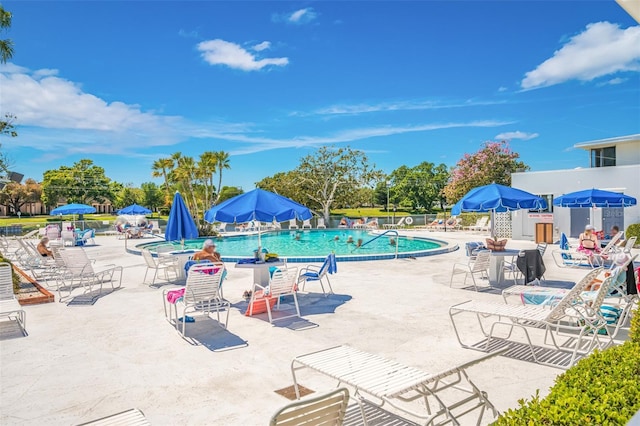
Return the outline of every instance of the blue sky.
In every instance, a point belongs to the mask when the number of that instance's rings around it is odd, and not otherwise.
[[[12,28],[0,37],[14,39],[15,57],[0,69],[0,112],[17,115],[19,138],[2,138],[3,148],[13,160],[15,170],[41,181],[43,171],[91,157],[113,180],[136,185],[151,180],[151,162],[178,151],[196,157],[207,149],[230,152],[231,170],[225,172],[223,184],[252,189],[255,182],[276,172],[293,169],[301,157],[324,145],[350,146],[365,151],[372,162],[387,173],[402,165],[413,166],[423,161],[453,165],[467,152],[477,151],[485,141],[506,139],[533,170],[588,167],[588,154],[571,148],[577,142],[640,133],[640,26],[613,1],[433,1],[379,2],[116,1],[4,1],[3,6],[13,13]]]

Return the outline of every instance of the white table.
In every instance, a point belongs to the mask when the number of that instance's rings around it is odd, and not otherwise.
[[[178,269],[178,279],[186,279],[186,272],[184,268],[186,264],[190,259],[197,251],[192,249],[190,250],[181,250],[173,251],[166,253],[159,254],[160,257],[169,256],[176,258],[176,265]]]
[[[489,280],[491,285],[497,284],[501,284],[504,279],[504,273],[503,269],[504,261],[505,257],[513,257],[518,255],[519,250],[511,249],[507,249],[503,251],[491,251],[489,274]]]
[[[261,286],[266,287],[269,283],[270,276],[269,269],[272,266],[281,266],[285,265],[285,262],[281,260],[277,261],[257,263],[236,263],[235,267],[242,269],[253,269],[254,283],[260,284]]]

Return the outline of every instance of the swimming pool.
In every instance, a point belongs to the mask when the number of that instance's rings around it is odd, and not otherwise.
[[[443,241],[411,236],[397,236],[394,231],[377,234],[363,230],[342,229],[324,230],[273,231],[261,233],[261,243],[263,248],[282,257],[286,257],[289,262],[320,262],[331,252],[335,253],[338,260],[345,261],[350,260],[354,261],[388,259],[395,258],[396,245],[391,243],[391,237],[398,242],[398,258],[427,256],[449,252],[458,249],[457,245],[452,246]],[[254,251],[258,246],[258,234],[244,234],[213,238],[224,261],[236,261],[242,258],[252,257]],[[184,249],[200,250],[204,238],[192,240],[186,240]],[[137,245],[135,250],[128,250],[134,254],[145,247],[153,251],[156,246],[167,243],[162,241]],[[363,242],[362,247],[356,248],[359,238]],[[178,250],[183,248],[175,241],[174,246]]]

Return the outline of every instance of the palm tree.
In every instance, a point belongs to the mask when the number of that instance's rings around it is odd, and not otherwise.
[[[5,40],[0,40],[0,63],[5,63],[12,58],[14,53],[12,40],[8,39],[3,39]],[[0,4],[0,29],[4,30],[10,28],[11,25],[12,15],[9,11],[6,11]]]
[[[219,151],[214,154],[216,163],[216,168],[219,174],[219,178],[218,182],[216,199],[214,204],[217,204],[221,194],[222,182],[222,173],[223,169],[230,169],[229,154],[223,151]]]
[[[173,160],[170,158],[162,158],[155,161],[152,166],[152,177],[163,177],[164,181],[165,195],[165,205],[168,205],[171,198],[169,188],[169,180],[168,176],[173,168],[174,164]]]
[[[204,204],[205,208],[211,207],[214,190],[213,177],[216,171],[216,153],[214,152],[208,151],[201,154],[198,164],[199,172],[199,176],[202,180],[204,187]]]

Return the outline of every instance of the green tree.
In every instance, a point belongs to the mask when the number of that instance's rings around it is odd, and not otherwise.
[[[305,198],[309,200],[308,207],[321,212],[327,222],[328,221],[331,207],[350,204],[354,198],[359,188],[369,186],[383,177],[382,172],[376,169],[374,165],[370,165],[367,157],[364,152],[346,147],[337,148],[333,147],[321,147],[315,153],[308,155],[302,159],[297,169],[301,190]]]
[[[123,208],[130,205],[135,204],[141,204],[143,199],[143,192],[140,188],[135,188],[131,185],[127,185],[115,194],[115,198],[114,203],[117,208]]]
[[[105,174],[104,168],[94,165],[92,160],[87,159],[83,159],[70,166],[62,166],[58,169],[45,171],[42,184],[42,200],[45,205],[52,206],[63,200],[68,203],[79,203],[90,204],[94,202],[102,203],[108,200],[113,201],[113,197],[111,181]]]
[[[221,191],[219,201],[220,203],[226,201],[226,200],[241,194],[245,192],[241,189],[242,188],[231,186],[224,186]]]
[[[164,196],[162,191],[155,183],[151,182],[146,182],[141,184],[142,196],[142,205],[149,208],[153,211],[157,211],[158,208],[163,205],[164,200]]]
[[[448,174],[446,165],[442,164],[438,165],[428,162],[423,162],[412,168],[406,166],[402,166],[392,172],[390,176],[391,185],[390,192],[390,202],[395,205],[410,206],[413,210],[421,208],[431,212],[432,207],[435,202],[440,202],[442,207],[443,201],[442,191],[448,180]]]
[[[165,205],[169,205],[171,200],[171,193],[169,181],[169,173],[173,170],[174,164],[173,159],[169,158],[162,158],[155,161],[152,166],[152,177],[162,177],[164,182],[163,187],[165,194]]]
[[[294,170],[295,171],[279,172],[272,176],[264,178],[255,184],[256,187],[267,191],[273,192],[296,201],[304,205],[308,206],[311,200],[307,198],[300,184],[301,177],[298,171]]]
[[[202,188],[202,196],[204,207],[207,208],[211,207],[214,202],[214,196],[215,188],[213,180],[217,165],[217,153],[210,151],[208,151],[201,154],[198,163],[198,175]]]
[[[220,199],[222,184],[222,174],[224,169],[230,169],[229,154],[223,151],[219,151],[215,153],[215,167],[218,172],[218,187],[217,185],[218,190],[216,196],[215,204],[219,204],[218,203]]]
[[[36,202],[40,200],[42,189],[41,185],[29,177],[24,184],[13,182],[8,183],[0,192],[0,202],[15,214],[19,211],[24,204],[32,202]]]
[[[0,63],[5,63],[13,57],[14,51],[13,47],[13,43],[11,39],[0,39]],[[5,10],[1,4],[0,6],[0,31],[7,31],[11,27],[12,15],[9,11]]]
[[[458,162],[452,171],[450,180],[443,191],[449,203],[455,203],[470,190],[476,187],[494,183],[511,186],[511,173],[521,170],[529,170],[529,166],[519,160],[519,154],[510,150],[509,145],[505,140],[501,142],[486,142],[480,150],[473,154],[466,154]]]

